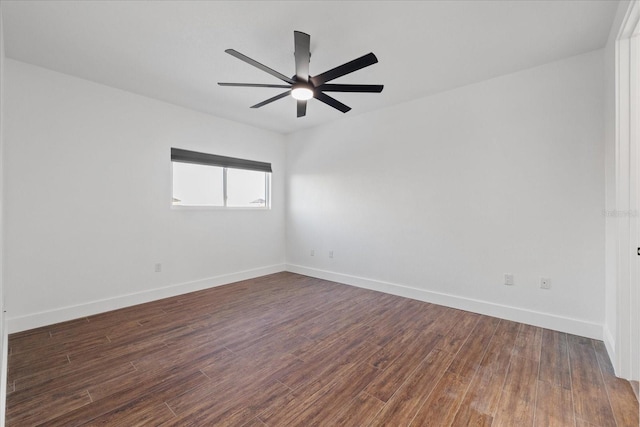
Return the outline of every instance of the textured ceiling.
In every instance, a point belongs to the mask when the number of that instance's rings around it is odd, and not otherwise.
[[[604,47],[618,3],[614,1],[542,1],[291,1],[273,2],[261,1],[2,1],[6,56],[15,59],[207,113],[283,133],[287,133],[366,112]],[[294,75],[293,30],[303,31],[311,35],[311,74],[315,75],[372,51],[381,62],[331,82],[385,84],[383,94],[334,94],[335,98],[354,108],[345,115],[315,100],[310,101],[306,118],[296,118],[294,100],[288,97],[257,110],[248,107],[283,91],[278,89],[221,87],[216,82],[280,83],[277,79],[225,53],[224,49],[233,48],[286,75]]]

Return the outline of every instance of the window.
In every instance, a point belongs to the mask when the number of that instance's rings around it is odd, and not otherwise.
[[[251,208],[265,208],[270,206],[270,176],[272,171],[270,163],[227,157],[172,148],[171,150],[173,191],[173,198],[172,205],[177,206],[197,206]]]
[[[206,206],[224,206],[224,168],[206,165],[173,162],[173,205]]]

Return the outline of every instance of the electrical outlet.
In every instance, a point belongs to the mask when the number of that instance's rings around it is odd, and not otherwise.
[[[315,256],[315,250],[311,249],[310,252],[310,256]]]
[[[513,274],[507,273],[505,273],[504,276],[504,285],[511,286],[515,285],[514,284],[514,278]]]
[[[157,273],[161,272],[162,270],[162,264],[160,263],[156,263],[155,266],[155,270],[153,270]]]
[[[540,288],[543,289],[551,289],[551,283],[550,278],[546,278],[542,277],[540,280]]]
[[[333,251],[329,251],[329,258],[333,258],[334,257],[334,253]]]

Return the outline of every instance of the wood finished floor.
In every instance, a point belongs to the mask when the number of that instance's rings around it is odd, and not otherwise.
[[[428,426],[638,426],[638,403],[629,383],[614,376],[603,342],[289,273],[277,274],[11,335],[9,339],[7,426],[136,426],[140,425],[161,426]]]

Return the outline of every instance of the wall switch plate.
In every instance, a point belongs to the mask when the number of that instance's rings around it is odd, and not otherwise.
[[[155,273],[156,271],[157,273],[162,271],[162,264],[160,263],[156,263],[154,269]]]
[[[513,286],[514,284],[514,278],[513,274],[507,273],[505,273],[504,276],[504,284],[508,286]]]
[[[329,258],[333,258],[334,257],[334,253],[333,251],[329,251]]]
[[[310,256],[315,256],[315,250],[311,249],[313,250],[310,250]]]
[[[550,278],[546,278],[542,277],[540,280],[540,288],[543,289],[550,289],[551,287],[551,283]]]

